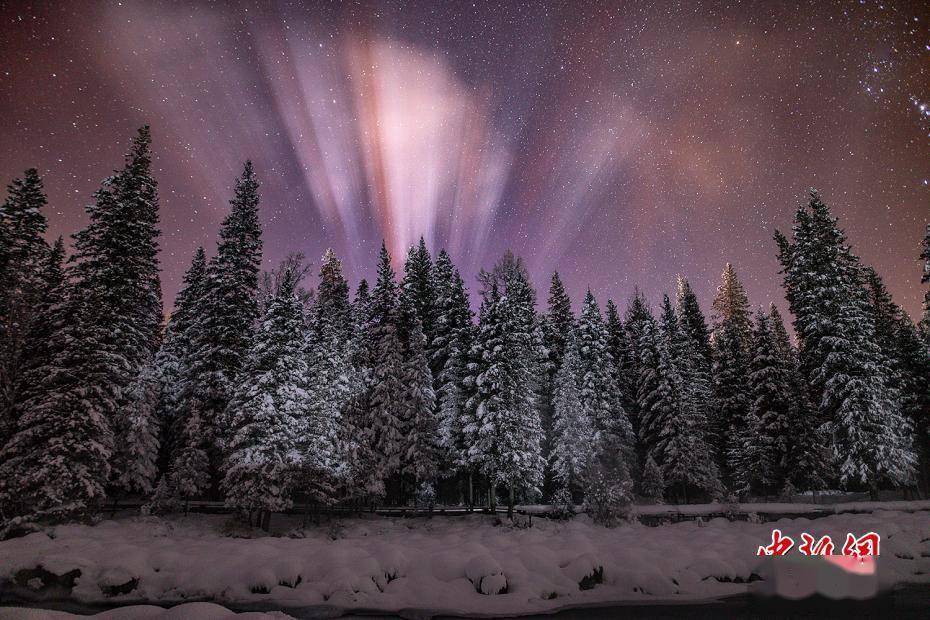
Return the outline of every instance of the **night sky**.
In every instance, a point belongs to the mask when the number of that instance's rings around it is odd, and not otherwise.
[[[389,2],[223,3],[186,6],[167,2],[1,2],[0,15],[0,173],[4,184],[30,166],[41,170],[50,198],[50,235],[70,234],[86,223],[83,208],[102,179],[119,166],[136,127],[151,123],[160,191],[166,308],[197,245],[213,252],[217,228],[227,211],[233,180],[247,157],[253,160],[262,183],[266,269],[290,252],[303,251],[315,264],[329,245],[343,258],[351,283],[372,275],[382,236],[397,259],[422,233],[434,251],[446,246],[473,290],[476,269],[490,266],[508,247],[525,258],[544,302],[552,269],[559,268],[577,306],[586,286],[624,305],[637,284],[655,305],[681,272],[690,279],[707,311],[725,261],[734,262],[754,304],[784,303],[772,228],[788,228],[797,203],[815,186],[840,218],[857,252],[884,277],[897,301],[916,317],[922,296],[917,246],[930,215],[930,3],[774,2]]]

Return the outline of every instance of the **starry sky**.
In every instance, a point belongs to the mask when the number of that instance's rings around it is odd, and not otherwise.
[[[242,162],[251,157],[262,182],[266,269],[292,251],[302,251],[316,264],[326,246],[340,254],[352,283],[372,275],[382,237],[399,262],[406,246],[424,235],[431,249],[447,248],[473,289],[476,270],[490,266],[508,247],[524,257],[544,301],[551,270],[558,268],[577,305],[586,286],[624,305],[637,284],[654,304],[685,274],[707,308],[725,262],[733,262],[755,304],[784,303],[772,231],[789,227],[793,212],[814,186],[839,216],[857,252],[884,276],[896,300],[916,317],[922,296],[917,248],[930,214],[930,7],[926,2],[825,1],[811,2],[399,2],[11,2],[0,2],[0,175],[4,184],[30,166],[41,170],[50,198],[50,235],[70,234],[86,222],[83,208],[102,179],[119,166],[136,127],[151,123],[161,200],[163,281],[168,308],[195,247],[211,250]]]

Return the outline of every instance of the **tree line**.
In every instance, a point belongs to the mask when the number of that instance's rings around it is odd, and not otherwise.
[[[139,129],[122,168],[104,180],[87,207],[88,226],[73,235],[70,254],[62,239],[47,244],[43,182],[34,168],[12,182],[0,214],[0,519],[7,532],[93,517],[108,499],[144,495],[154,509],[169,510],[195,498],[221,498],[251,523],[263,524],[297,500],[318,505],[433,502],[496,506],[497,502],[546,501],[568,509],[581,501],[597,520],[608,523],[636,496],[659,502],[784,495],[828,488],[912,488],[930,481],[930,286],[925,293],[923,316],[917,324],[892,300],[879,275],[857,258],[835,218],[816,192],[796,211],[791,234],[774,233],[797,347],[775,305],[753,311],[734,267],[726,264],[708,321],[686,278],[654,309],[637,290],[623,311],[610,299],[602,307],[589,289],[576,316],[558,273],[553,274],[543,310],[522,260],[509,252],[476,279],[480,308],[475,318],[464,280],[444,249],[433,257],[423,240],[407,251],[401,275],[382,243],[374,286],[362,280],[352,296],[339,259],[330,249],[322,258],[315,287],[306,288],[307,263],[294,254],[273,271],[263,273],[259,183],[249,161],[239,177],[212,257],[198,247],[168,320],[164,321],[159,272],[158,191],[151,169],[151,138],[148,126]],[[930,225],[922,245],[923,285],[930,283]]]

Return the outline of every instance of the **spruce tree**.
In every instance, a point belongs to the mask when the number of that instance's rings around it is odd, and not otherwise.
[[[370,328],[372,367],[369,400],[369,422],[377,461],[375,469],[382,481],[398,477],[401,472],[403,453],[403,438],[408,429],[404,427],[403,408],[404,387],[402,381],[402,343],[398,329],[400,318],[398,292],[390,255],[383,242],[380,250],[377,282],[371,296]]]
[[[797,350],[792,344],[780,313],[775,305],[770,304],[769,316],[775,349],[782,360],[783,366],[788,369],[789,393],[789,453],[787,459],[786,485],[790,484],[796,491],[812,491],[824,488],[827,480],[831,478],[829,471],[829,449],[823,426],[819,423],[816,408],[811,404],[807,382],[801,372]]]
[[[744,437],[740,438],[742,443],[735,477],[747,487],[757,486],[771,494],[782,490],[788,480],[790,449],[790,439],[793,433],[791,414],[792,387],[790,381],[790,369],[786,364],[785,353],[776,343],[770,315],[759,310],[753,332],[752,358],[750,365],[749,389],[752,401],[749,418],[755,422],[756,428],[746,428]]]
[[[921,252],[919,258],[923,263],[922,268],[921,283],[927,285],[930,281],[930,225],[928,223],[926,233],[921,244]],[[930,350],[930,286],[924,294],[922,317],[919,322],[920,332],[927,348]]]
[[[87,312],[85,297],[74,293],[60,269],[64,249],[59,242],[47,268],[46,280],[50,285],[38,310],[35,325],[42,325],[43,334],[23,378],[25,387],[14,434],[0,452],[0,520],[6,531],[29,528],[31,523],[60,523],[93,517],[105,501],[105,486],[109,476],[113,440],[107,415],[115,408],[114,394],[106,390],[99,378],[99,369],[92,365],[104,344],[95,337],[100,335],[82,320]]]
[[[230,435],[223,487],[227,505],[251,516],[257,511],[266,529],[269,514],[290,507],[297,471],[301,464],[300,441],[308,441],[314,430],[311,424],[304,425],[309,404],[306,382],[308,372],[304,348],[304,320],[301,304],[295,293],[294,276],[288,272],[278,294],[272,301],[262,319],[240,377],[239,383],[226,415],[231,421]],[[313,451],[312,456],[317,458],[321,455]]]
[[[0,448],[15,430],[15,415],[22,385],[22,370],[28,362],[29,349],[23,345],[36,317],[35,309],[47,287],[41,275],[50,250],[43,237],[48,226],[42,210],[48,205],[42,181],[35,169],[27,169],[23,178],[17,178],[9,185],[7,198],[0,207]]]
[[[713,304],[712,355],[713,365],[713,398],[715,418],[710,421],[710,435],[717,457],[717,463],[728,485],[738,485],[733,472],[738,466],[737,461],[747,461],[741,454],[743,447],[742,439],[752,425],[749,419],[751,403],[748,392],[751,343],[751,321],[748,299],[732,265],[727,262]]]
[[[643,470],[643,477],[641,486],[643,496],[657,504],[662,503],[664,497],[665,487],[665,483],[661,468],[657,464],[655,460],[651,456],[647,456]]]
[[[837,464],[840,483],[845,486],[857,485],[867,488],[874,494],[881,485],[902,486],[912,483],[915,461],[909,420],[903,415],[886,358],[877,342],[875,321],[869,310],[865,273],[858,259],[847,244],[845,234],[817,193],[812,191],[810,203],[797,209],[792,241],[776,232],[788,301],[795,318],[794,326],[801,345],[801,366],[807,377],[822,418],[832,429],[834,459]]]
[[[547,313],[542,317],[541,326],[545,351],[545,357],[543,361],[545,374],[540,395],[540,410],[541,422],[544,430],[543,453],[548,467],[553,461],[550,455],[553,444],[554,403],[556,386],[555,380],[565,354],[566,342],[574,328],[575,321],[570,301],[557,270],[552,276],[549,292]],[[547,466],[544,486],[547,493],[552,493],[552,472]]]
[[[115,448],[113,461],[114,485],[119,491],[130,494],[148,495],[154,490],[158,471],[157,467],[160,445],[160,432],[156,409],[159,405],[160,389],[158,371],[153,360],[145,365],[128,389],[126,421],[127,425]]]
[[[189,383],[184,396],[185,406],[191,413],[196,412],[205,435],[211,466],[211,480],[217,480],[221,475],[219,471],[230,422],[224,416],[248,353],[258,310],[257,293],[262,251],[261,230],[258,212],[260,197],[258,191],[259,186],[251,162],[247,161],[242,174],[236,181],[230,212],[221,225],[217,253],[207,267],[206,289],[197,306],[193,348],[188,373]]]
[[[586,468],[594,455],[597,437],[593,422],[589,414],[589,410],[583,405],[580,384],[584,374],[577,342],[570,331],[562,362],[556,375],[553,399],[554,416],[552,427],[552,448],[550,456],[553,477],[559,488],[567,488],[574,496],[583,491]]]
[[[624,351],[620,362],[621,392],[630,405],[627,411],[637,442],[641,438],[640,423],[641,382],[648,376],[648,369],[643,366],[645,358],[653,359],[642,347],[651,347],[652,341],[645,333],[653,327],[655,319],[649,306],[640,291],[636,288],[626,311],[624,325]],[[638,444],[637,449],[641,462],[645,457],[645,450]]]

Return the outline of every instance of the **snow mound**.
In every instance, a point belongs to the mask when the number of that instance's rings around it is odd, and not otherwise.
[[[443,615],[540,613],[568,606],[615,602],[701,599],[745,592],[761,577],[757,547],[769,543],[773,527],[800,542],[801,531],[844,541],[847,531],[859,535],[873,530],[882,536],[877,586],[884,589],[898,583],[930,583],[930,537],[926,534],[927,512],[879,511],[868,514],[841,513],[814,519],[783,519],[769,524],[713,518],[705,523],[683,522],[657,527],[630,524],[608,530],[582,518],[563,523],[535,518],[531,529],[494,526],[494,518],[480,515],[443,519],[392,519],[361,517],[339,521],[340,537],[331,538],[332,524],[306,529],[301,537],[276,537],[253,532],[251,538],[224,536],[222,515],[196,515],[170,520],[149,516],[106,521],[95,526],[69,525],[0,542],[0,596],[8,592],[33,601],[68,599],[84,603],[148,602],[169,605],[195,600],[211,600],[228,606],[263,605],[285,609],[316,606],[340,610],[424,610]],[[275,516],[284,533],[298,528],[299,517]]]

